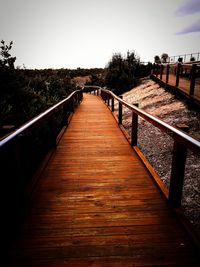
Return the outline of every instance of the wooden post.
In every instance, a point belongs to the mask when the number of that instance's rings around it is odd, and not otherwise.
[[[166,73],[166,84],[168,84],[169,80],[169,74],[170,66],[171,65],[167,64]]]
[[[156,76],[157,78],[158,76],[158,66],[160,65],[156,64],[156,74],[155,72]]]
[[[112,102],[111,106],[112,104],[112,109],[111,109],[113,113],[114,111],[114,97],[112,97]]]
[[[104,92],[104,100],[105,104],[107,104],[108,98],[108,93],[106,92]]]
[[[108,95],[107,102],[108,108],[110,105],[110,96]]]
[[[190,84],[190,88],[189,95],[192,96],[194,95],[195,84],[196,74],[197,64],[192,64],[191,73],[190,78],[191,76]]]
[[[131,146],[137,146],[138,132],[138,116],[133,110],[132,112],[132,121],[131,136]],[[133,104],[137,107],[138,107],[138,103]]]
[[[78,95],[76,94],[74,95],[75,103],[75,107],[79,106],[78,105]]]
[[[154,63],[151,68],[151,75],[154,75],[154,71],[155,63]]]
[[[104,101],[106,105],[107,97],[107,93],[104,92]]]
[[[101,90],[100,94],[102,99],[103,99],[104,92]]]
[[[163,67],[164,67],[162,63],[160,66],[160,78],[162,81],[163,71]]]
[[[63,126],[67,126],[68,124],[68,105],[67,104],[69,103],[65,103],[65,105],[63,107],[63,121],[62,122]]]
[[[183,189],[184,177],[185,168],[187,153],[187,148],[176,140],[174,140],[172,163],[172,165],[171,174],[169,192],[169,198],[168,200],[172,207],[177,208],[181,207],[182,193]],[[184,130],[188,132],[190,128],[186,125],[179,124],[181,125],[177,125],[178,128]]]
[[[118,113],[118,124],[122,124],[122,103],[119,102]],[[122,95],[118,96],[122,99],[123,99],[123,96]]]
[[[49,123],[50,127],[50,146],[55,148],[57,146],[56,141],[57,136],[56,136],[55,121],[55,117],[53,113],[50,118],[50,125]]]
[[[72,97],[70,101],[70,106],[71,112],[74,112],[74,97]]]
[[[177,65],[176,76],[176,80],[175,87],[178,87],[179,85],[179,79],[181,67],[181,63],[178,63]]]
[[[79,102],[81,102],[83,98],[83,91],[81,90],[79,94]]]

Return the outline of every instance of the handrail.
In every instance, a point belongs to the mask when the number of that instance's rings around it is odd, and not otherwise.
[[[10,141],[12,140],[21,134],[29,128],[40,121],[46,117],[50,116],[55,110],[61,107],[69,101],[74,96],[79,92],[81,92],[81,90],[77,90],[73,92],[69,95],[69,96],[53,106],[48,109],[34,118],[30,120],[30,121],[23,125],[18,129],[9,135],[5,138],[0,141],[0,148]]]
[[[1,176],[1,195],[4,207],[2,210],[3,228],[6,234],[6,242],[14,237],[15,232],[26,211],[34,189],[37,183],[43,169],[52,154],[51,152],[56,148],[57,142],[63,131],[68,124],[75,107],[81,102],[83,95],[81,90],[76,90],[67,97],[34,118],[0,141],[0,154]]]
[[[94,94],[100,95],[99,94],[99,92],[101,88],[100,86],[88,85],[86,87],[86,85],[82,87],[83,92],[87,92],[85,93],[89,92],[90,94],[93,90]]]
[[[114,94],[114,93],[106,89],[102,89],[101,87],[101,91],[105,92],[113,97],[119,102],[131,110],[135,113],[143,118],[158,128],[162,131],[166,133],[173,138],[176,138],[178,141],[183,142],[186,147],[189,148],[195,152],[200,152],[200,142],[178,129],[166,123],[160,119],[153,116],[141,109],[135,106],[130,104]]]
[[[178,61],[179,58],[182,58],[185,63],[186,61],[187,56],[191,56],[189,57],[191,58],[195,56],[197,59],[198,60],[200,59],[199,55],[200,57],[200,52],[197,52],[193,53],[183,54],[181,55],[169,56],[169,61],[174,60],[175,63],[176,57]],[[192,60],[191,62],[193,62]]]
[[[199,61],[195,62],[190,63],[192,64],[187,63],[157,64],[153,64],[151,76],[154,79],[160,79],[157,81],[165,83],[165,87],[176,89],[182,94],[186,96],[193,101],[194,101],[199,104],[200,102],[200,94],[199,96],[197,89],[196,91],[197,78],[200,74],[200,66]],[[180,77],[187,77],[188,79],[189,85],[188,83],[188,88],[179,88],[180,81]],[[169,83],[170,75],[170,69],[174,71],[175,79],[173,83]],[[164,69],[165,71],[166,76],[165,78],[165,82],[163,79]],[[184,90],[187,89],[187,91]]]
[[[118,123],[122,125],[122,106],[126,107],[132,111],[132,123],[131,140],[131,144],[133,147],[137,147],[138,115],[158,128],[173,138],[174,142],[171,169],[171,174],[168,198],[169,203],[175,208],[181,207],[182,194],[183,188],[184,175],[187,153],[187,149],[193,150],[192,151],[200,156],[200,142],[190,136],[184,132],[176,128],[153,116],[141,109],[124,101],[121,96],[117,96],[112,92],[106,89],[101,89],[101,96],[104,101],[110,106],[110,99],[112,100],[111,109],[114,112],[114,100],[117,100],[119,102],[118,109]]]

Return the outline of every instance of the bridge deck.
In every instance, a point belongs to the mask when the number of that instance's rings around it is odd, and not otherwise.
[[[101,102],[99,98],[92,95],[84,95],[84,100],[76,111],[67,130],[63,136],[56,150],[42,176],[34,194],[33,203],[30,213],[22,228],[20,236],[13,246],[8,259],[10,266],[48,267],[81,266],[196,266],[192,246],[167,205],[165,200],[155,185],[152,178],[126,140],[113,117],[105,105]]]
[[[178,88],[182,91],[187,95],[189,95],[190,87],[190,80],[189,80],[185,78],[180,77],[179,79],[179,83]],[[196,99],[199,103],[200,101],[200,83],[199,79],[196,79],[194,91],[194,96],[193,94],[194,99]],[[176,76],[174,74],[170,74],[169,76],[169,80],[168,84],[174,86],[175,86],[176,82]],[[165,83],[166,79],[166,75],[164,74],[163,74],[162,79]]]

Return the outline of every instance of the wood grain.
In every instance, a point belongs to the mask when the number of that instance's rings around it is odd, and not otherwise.
[[[56,150],[42,176],[33,197],[32,206],[18,238],[9,253],[6,266],[54,267],[71,266],[156,266],[198,266],[198,260],[192,245],[167,205],[164,197],[158,189],[142,162],[128,143],[110,112],[98,97],[91,95],[84,95],[84,100],[76,111]]]

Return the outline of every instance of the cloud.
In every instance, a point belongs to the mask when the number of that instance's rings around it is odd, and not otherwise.
[[[185,28],[176,34],[178,34],[178,35],[182,34],[186,34],[194,32],[200,32],[200,20],[199,20],[194,23]]]
[[[179,6],[175,12],[176,15],[179,16],[183,16],[193,14],[199,12],[200,12],[200,0],[187,0],[183,2],[182,5]]]

